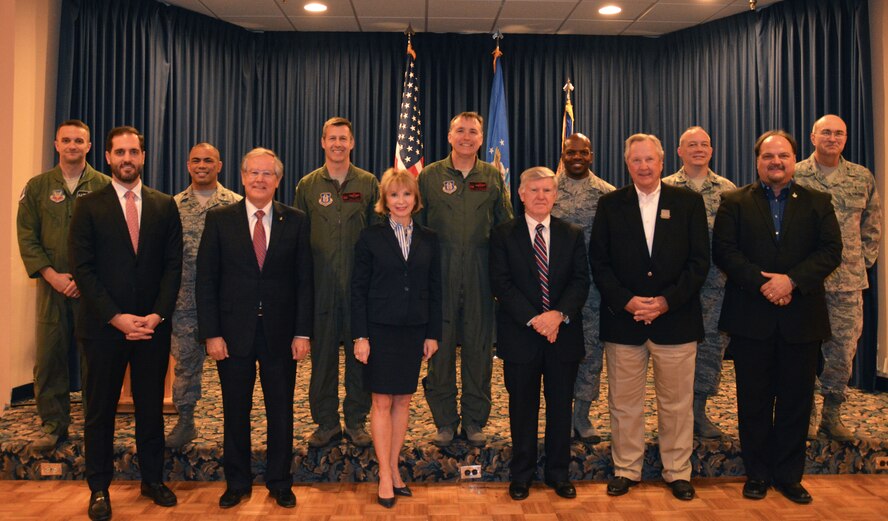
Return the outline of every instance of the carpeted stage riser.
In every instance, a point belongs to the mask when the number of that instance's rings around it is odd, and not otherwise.
[[[459,481],[459,467],[463,465],[482,465],[482,481],[508,481],[511,447],[505,444],[478,449],[457,440],[451,448],[442,449],[432,446],[407,448],[402,454],[401,473],[406,481],[445,482]],[[377,463],[372,449],[361,449],[345,443],[318,450],[297,450],[293,466],[295,482],[359,482],[376,480]],[[56,453],[44,455],[33,454],[25,444],[4,444],[1,456],[0,479],[84,479],[85,469],[81,443],[66,442]],[[888,442],[881,440],[858,440],[852,443],[830,442],[823,438],[809,443],[806,474],[876,473],[876,459],[888,457]],[[194,445],[185,452],[169,451],[165,468],[170,481],[224,481],[220,447]],[[743,476],[744,470],[737,440],[696,440],[692,463],[694,477]],[[609,442],[591,446],[575,441],[569,479],[603,481],[613,476]],[[115,453],[115,479],[139,480],[138,461],[134,448],[117,445]],[[649,443],[645,454],[644,479],[658,480],[661,468],[658,445]],[[265,451],[261,449],[253,452],[253,468],[257,483],[263,480]],[[41,463],[62,463],[62,475],[58,477],[42,476]],[[543,475],[544,454],[539,461],[539,476]],[[539,449],[543,453],[542,442]]]

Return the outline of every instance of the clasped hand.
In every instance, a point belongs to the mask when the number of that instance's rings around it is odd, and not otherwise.
[[[530,324],[538,334],[544,336],[551,344],[556,341],[560,326],[563,322],[563,317],[560,311],[554,310],[550,310],[536,316],[531,319]]]
[[[633,315],[634,320],[638,322],[644,322],[645,325],[649,325],[656,319],[666,313],[670,309],[664,296],[650,297],[633,296],[624,307],[626,311]]]
[[[793,285],[789,276],[785,274],[773,273],[763,271],[761,274],[770,279],[760,287],[761,294],[771,303],[778,306],[786,306],[791,302],[792,298]]]
[[[146,316],[141,316],[123,313],[119,313],[111,319],[110,324],[122,332],[128,341],[150,340],[156,327],[161,321],[161,317],[155,313],[150,314]]]

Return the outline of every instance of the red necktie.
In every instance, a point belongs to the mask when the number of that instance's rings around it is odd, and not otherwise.
[[[253,239],[253,245],[258,265],[261,271],[263,267],[266,256],[267,247],[266,236],[266,231],[263,223],[264,211],[258,210],[255,214],[257,220],[254,228]]]
[[[139,222],[138,213],[135,202],[135,195],[130,189],[124,195],[126,200],[125,207],[125,216],[134,252],[138,254],[139,230]]]
[[[542,297],[542,304],[544,312],[550,310],[548,278],[548,262],[546,248],[546,244],[542,233],[545,228],[541,223],[536,226],[536,231],[533,244],[535,257],[539,278]]]

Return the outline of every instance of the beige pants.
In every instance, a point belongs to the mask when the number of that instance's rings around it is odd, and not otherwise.
[[[653,358],[654,380],[657,401],[659,442],[663,470],[662,475],[665,481],[690,480],[691,474],[690,458],[693,446],[693,391],[697,342],[674,345],[661,345],[649,341],[639,346],[605,342],[605,346],[609,392],[608,400],[611,419],[613,461],[616,475],[637,481],[641,480],[645,446],[644,437],[644,402],[648,359]]]

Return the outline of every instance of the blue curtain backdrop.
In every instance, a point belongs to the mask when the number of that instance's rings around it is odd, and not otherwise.
[[[132,124],[144,132],[148,149],[145,183],[171,194],[183,190],[189,182],[185,164],[191,144],[212,141],[224,154],[222,182],[239,190],[238,159],[254,145],[277,150],[286,168],[278,199],[290,204],[298,179],[324,162],[319,142],[322,122],[334,115],[348,117],[355,125],[354,163],[379,174],[391,165],[406,43],[399,33],[257,33],[153,0],[64,0],[60,32],[57,119],[80,118],[92,126],[95,145],[88,158],[95,167],[104,168],[102,137],[115,125]],[[798,137],[800,160],[813,151],[808,135],[813,122],[823,113],[837,113],[847,121],[850,137],[844,157],[866,165],[873,165],[869,32],[866,0],[787,0],[756,12],[748,12],[657,38],[584,36],[508,35],[502,42],[513,173],[538,164],[557,166],[564,95],[561,89],[568,76],[576,87],[573,97],[576,130],[590,136],[596,155],[593,170],[618,187],[629,182],[622,160],[622,141],[633,132],[655,133],[666,148],[666,174],[678,169],[677,140],[684,128],[697,123],[710,131],[715,149],[712,168],[741,185],[755,180],[753,143],[762,131],[780,126]],[[492,75],[489,56],[495,45],[489,35],[419,34],[413,38],[422,85],[426,164],[449,153],[446,135],[450,116],[466,109],[487,115]],[[866,325],[855,380],[866,389],[875,385],[876,319],[874,300],[868,296]]]

